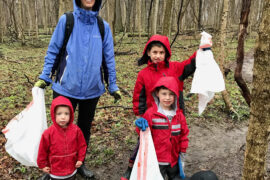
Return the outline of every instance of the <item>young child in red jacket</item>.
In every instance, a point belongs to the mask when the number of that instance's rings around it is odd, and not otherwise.
[[[195,72],[196,68],[196,61],[195,63],[196,56],[196,52],[188,59],[181,62],[170,62],[171,54],[170,44],[167,36],[157,35],[153,35],[146,44],[143,52],[143,56],[139,59],[138,64],[139,65],[147,64],[147,66],[139,72],[134,89],[133,98],[133,110],[137,118],[142,117],[146,110],[152,106],[153,97],[151,95],[151,91],[156,82],[162,77],[167,76],[171,76],[176,77],[179,91],[178,107],[184,114],[184,103],[183,92],[184,80]],[[122,180],[127,180],[129,179],[136,156],[139,145],[139,142],[136,147],[129,160],[129,164],[127,169],[122,177]]]
[[[39,168],[43,170],[43,172],[48,173],[51,177],[47,179],[67,179],[71,180],[75,178],[77,170],[82,164],[84,160],[86,152],[87,146],[82,132],[77,125],[73,124],[74,116],[73,108],[71,102],[66,98],[62,96],[59,96],[52,101],[51,110],[51,118],[54,124],[47,128],[42,135],[39,147],[37,162]]]
[[[137,119],[135,123],[137,127],[136,130],[138,133],[142,130],[149,126],[152,136],[160,169],[162,175],[164,179],[167,175],[170,180],[179,178],[179,167],[178,163],[179,155],[186,152],[186,150],[188,147],[188,138],[187,138],[189,131],[187,125],[186,120],[182,112],[178,107],[179,90],[177,80],[173,77],[168,76],[160,78],[153,88],[151,92],[154,99],[151,107],[147,109],[142,118]]]

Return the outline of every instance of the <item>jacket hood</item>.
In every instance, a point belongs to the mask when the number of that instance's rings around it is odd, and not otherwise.
[[[175,101],[173,105],[173,108],[176,112],[177,106],[177,102],[179,98],[179,93],[178,82],[175,77],[169,76],[164,76],[166,77],[161,77],[154,86],[151,91],[152,95],[154,99],[154,102],[158,107],[159,101],[158,97],[157,97],[155,92],[157,87],[159,87],[163,86],[174,92],[175,96]]]
[[[149,60],[149,63],[150,61],[151,63],[150,58],[147,54],[148,49],[150,44],[154,42],[160,42],[165,48],[166,52],[166,56],[165,61],[169,62],[171,57],[171,50],[169,40],[167,36],[159,35],[153,35],[153,37],[152,35],[146,44],[143,52],[143,56],[138,60],[138,65],[147,64]]]
[[[51,106],[51,118],[53,122],[53,123],[56,127],[60,128],[60,126],[56,123],[55,114],[56,107],[62,105],[68,106],[70,110],[70,120],[68,126],[68,127],[73,123],[74,117],[74,113],[72,105],[70,101],[66,98],[62,96],[58,96],[57,98],[53,99]]]
[[[101,7],[102,1],[103,0],[95,0],[95,3],[92,9],[92,11],[99,11]],[[76,9],[81,7],[81,0],[73,0],[74,8],[75,11]]]

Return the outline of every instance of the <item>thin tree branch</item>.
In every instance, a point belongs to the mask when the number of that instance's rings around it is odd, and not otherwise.
[[[181,3],[180,9],[178,14],[177,27],[177,31],[175,36],[170,46],[171,46],[171,48],[174,43],[179,33],[180,29],[180,18],[182,10],[183,5],[183,1],[185,0],[182,0]]]

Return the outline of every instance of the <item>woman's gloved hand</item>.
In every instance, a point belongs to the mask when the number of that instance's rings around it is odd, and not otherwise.
[[[143,118],[140,118],[136,120],[135,123],[136,126],[143,131],[145,131],[147,127],[149,127],[147,120]]]
[[[44,89],[47,85],[47,83],[43,80],[39,79],[35,84],[34,86],[37,87]]]
[[[114,103],[117,103],[121,98],[121,92],[118,90],[116,91],[111,94],[114,98]]]

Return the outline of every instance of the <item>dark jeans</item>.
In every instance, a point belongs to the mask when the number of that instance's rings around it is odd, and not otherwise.
[[[77,124],[82,131],[87,144],[88,147],[91,133],[90,132],[92,122],[95,114],[95,110],[99,99],[99,97],[92,99],[81,100],[68,97],[65,98],[68,98],[71,102],[75,113],[75,111],[78,104],[78,117]],[[58,92],[53,91],[53,98],[55,98],[59,96],[61,96],[61,94],[56,93]]]
[[[176,165],[172,167],[169,165],[159,165],[160,171],[164,179],[165,179],[166,175],[167,175],[169,180],[176,180],[180,179],[179,170],[178,162]]]

